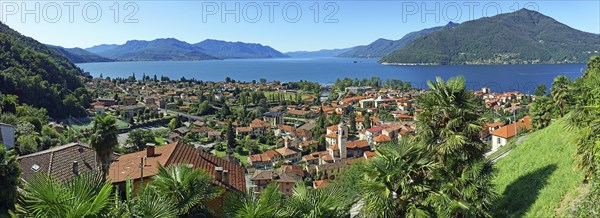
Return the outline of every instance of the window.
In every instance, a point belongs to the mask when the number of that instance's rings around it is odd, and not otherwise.
[[[497,144],[501,144],[501,138],[497,138]]]

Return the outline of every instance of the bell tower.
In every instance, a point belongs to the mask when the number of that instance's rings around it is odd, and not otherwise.
[[[340,158],[343,159],[347,158],[347,151],[346,144],[348,137],[348,128],[345,122],[342,121],[338,126],[338,134],[337,143],[339,150],[340,154]]]

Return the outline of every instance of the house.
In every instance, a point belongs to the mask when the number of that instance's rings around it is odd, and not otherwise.
[[[122,99],[123,105],[128,106],[136,105],[137,103],[137,101],[135,97],[133,96],[126,96]]]
[[[259,193],[267,187],[271,183],[276,183],[281,192],[286,196],[289,197],[293,194],[293,190],[296,183],[302,179],[302,177],[297,175],[295,172],[289,172],[278,170],[256,170],[251,179],[252,186],[251,190],[256,193]]]
[[[525,128],[527,130],[531,130],[531,119],[528,115],[522,119],[504,126],[491,132],[492,138],[492,151],[496,151],[498,148],[507,144],[509,139],[510,139],[518,134],[518,132],[521,128]]]
[[[283,113],[279,112],[276,112],[270,111],[263,114],[263,121],[267,122],[269,123],[271,128],[275,128],[280,125],[283,124]]]
[[[261,154],[254,154],[249,156],[248,159],[252,167],[256,168],[257,169],[262,169],[271,168],[272,166],[283,158],[282,155],[274,150],[268,150]]]
[[[120,156],[115,159],[111,164],[108,176],[114,185],[123,186],[126,179],[132,179],[135,186],[139,188],[141,182],[146,183],[152,180],[153,176],[157,175],[159,165],[168,167],[179,164],[186,164],[195,169],[201,169],[207,172],[212,178],[211,183],[215,186],[221,187],[227,192],[246,192],[246,184],[243,167],[237,164],[215,156],[209,153],[195,149],[195,148],[182,142],[175,142],[173,143],[158,147],[149,146],[145,150]],[[221,212],[222,206],[223,195],[206,203],[207,206],[218,214]],[[143,167],[139,167],[142,163]]]
[[[14,147],[15,145],[15,129],[16,127],[12,125],[1,123],[0,124],[0,143],[4,145],[7,148],[5,149],[10,149]]]
[[[70,179],[75,176],[88,173],[98,173],[100,164],[97,162],[96,153],[89,145],[81,143],[71,143],[65,145],[59,146],[42,151],[23,156],[18,157],[17,160],[22,170],[21,179],[25,181],[29,181],[34,178],[37,174],[41,173],[62,181]]]
[[[282,159],[283,160],[288,163],[295,163],[301,160],[302,156],[301,157],[302,152],[299,150],[293,147],[282,147],[274,150],[281,155]]]
[[[236,135],[238,138],[242,138],[246,136],[252,135],[252,128],[250,127],[235,127]]]
[[[255,119],[251,121],[250,126],[252,132],[251,135],[255,136],[262,135],[266,133],[270,126],[270,123],[268,122],[257,119]]]
[[[353,157],[355,158],[364,156],[364,152],[371,151],[371,148],[368,142],[369,141],[362,139],[364,140],[359,140],[347,142],[346,149],[347,147],[347,156],[349,157]]]

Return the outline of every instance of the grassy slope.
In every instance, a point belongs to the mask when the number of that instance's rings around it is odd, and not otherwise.
[[[577,190],[583,178],[583,173],[576,166],[576,161],[573,156],[577,147],[573,143],[574,133],[564,130],[565,122],[563,118],[555,122],[545,129],[533,133],[520,145],[513,149],[509,155],[501,159],[494,165],[497,175],[494,181],[497,192],[500,196],[496,211],[496,217],[551,217],[562,216],[554,211],[561,206],[561,201],[565,195],[573,195]]]

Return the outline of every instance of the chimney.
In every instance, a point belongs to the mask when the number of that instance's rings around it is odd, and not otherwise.
[[[147,146],[146,149],[146,156],[149,157],[153,157],[155,154],[155,148],[154,144],[150,144],[150,143],[145,146]]]
[[[215,167],[215,179],[218,181],[222,181],[223,167]]]
[[[79,175],[78,168],[78,161],[73,161],[72,166],[72,170],[75,175]]]
[[[223,170],[223,183],[225,184],[229,184],[229,174],[228,170]]]

